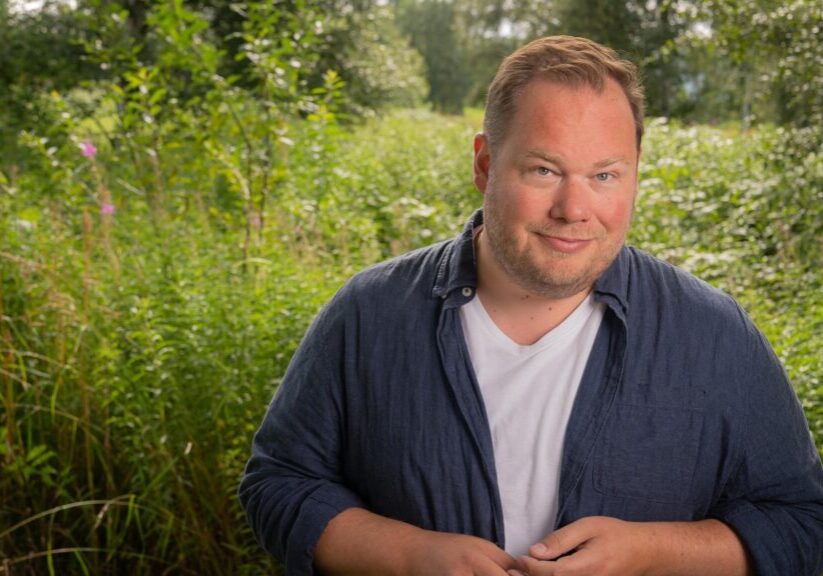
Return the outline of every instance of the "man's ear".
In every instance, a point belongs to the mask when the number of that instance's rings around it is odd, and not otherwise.
[[[489,173],[491,161],[491,154],[487,136],[481,132],[475,135],[473,144],[474,150],[474,158],[473,167],[474,183],[476,187],[481,193],[485,193],[489,178]]]

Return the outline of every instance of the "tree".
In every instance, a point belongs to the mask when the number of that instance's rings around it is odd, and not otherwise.
[[[763,158],[777,176],[773,183],[767,184],[761,210],[772,217],[772,224],[761,233],[777,238],[775,245],[811,270],[819,269],[823,260],[823,218],[821,214],[823,203],[823,165],[820,152],[823,147],[823,77],[820,73],[820,64],[823,58],[823,5],[817,0],[795,0],[788,2],[773,0],[704,0],[698,3],[698,16],[704,20],[707,33],[688,37],[694,44],[728,61],[743,72],[741,85],[735,88],[743,93],[742,102],[744,122],[768,121],[780,124],[773,147]]]
[[[560,0],[557,6],[556,14],[563,33],[578,36],[583,36],[606,45],[623,54],[630,55],[637,54],[641,44],[638,33],[641,28],[640,15],[629,2],[615,2],[611,0]]]
[[[553,2],[544,0],[455,0],[456,28],[459,32],[459,40],[467,62],[466,71],[470,87],[466,99],[467,104],[480,106],[484,104],[487,88],[502,60],[525,42],[533,38],[551,31],[557,24],[557,19],[550,16],[554,13]]]
[[[743,86],[745,94],[744,105],[753,106],[766,118],[772,118],[782,124],[790,124],[802,127],[820,127],[823,120],[823,77],[820,73],[820,64],[823,60],[823,5],[817,0],[795,0],[787,3],[774,0],[748,0],[741,2],[734,0],[704,0],[699,3],[699,15],[710,26],[711,34],[692,39],[697,46],[706,46],[747,70],[747,80]]]
[[[397,29],[392,8],[374,0],[285,0],[277,3],[277,12],[294,15],[309,10],[324,15],[316,21],[318,41],[314,48],[317,56],[313,72],[309,76],[309,84],[317,87],[322,86],[325,73],[329,70],[335,70],[342,81],[347,110],[351,114],[359,115],[391,105],[415,105],[421,103],[426,91],[423,64],[419,55]],[[191,4],[208,15],[213,33],[219,44],[228,55],[220,69],[225,76],[242,75],[248,63],[242,56],[242,29],[247,16],[248,4],[224,0],[190,0]]]
[[[462,47],[456,25],[457,18],[454,4],[447,0],[407,0],[396,3],[398,22],[401,30],[410,37],[411,45],[421,53],[426,65],[426,74],[429,85],[429,100],[437,111],[449,113],[460,113],[470,86],[466,53]]]
[[[411,46],[408,38],[403,35],[397,25],[393,7],[365,2],[361,6],[337,11],[338,17],[327,22],[329,29],[326,35],[326,44],[321,54],[317,70],[338,70],[344,85],[343,92],[349,104],[349,110],[359,114],[389,106],[416,106],[423,102],[428,92],[425,63],[420,53]]]
[[[646,90],[649,115],[668,116],[682,107],[686,97],[682,90],[687,79],[682,55],[677,52],[676,39],[689,24],[687,8],[683,3],[667,0],[613,2],[608,0],[559,0],[556,13],[559,20],[559,30],[567,34],[584,36],[613,48],[619,53],[638,63]]]

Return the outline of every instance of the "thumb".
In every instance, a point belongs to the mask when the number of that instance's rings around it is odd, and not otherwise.
[[[553,532],[545,538],[531,546],[528,553],[534,558],[540,560],[555,560],[571,553],[585,540],[577,527],[575,522]]]

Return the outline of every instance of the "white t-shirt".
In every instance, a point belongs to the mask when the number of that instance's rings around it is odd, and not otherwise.
[[[478,296],[460,308],[461,319],[470,355],[483,398],[491,429],[498,482],[502,501],[507,552],[515,556],[526,554],[529,547],[549,534],[553,529],[557,513],[560,471],[564,435],[578,387],[603,316],[604,307],[590,295],[562,323],[531,345],[519,345],[503,333],[489,316]]]

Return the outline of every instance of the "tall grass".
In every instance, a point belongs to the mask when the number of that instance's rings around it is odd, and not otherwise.
[[[302,269],[283,248],[276,245],[258,258],[252,278],[242,276],[237,258],[231,255],[233,236],[187,226],[184,233],[169,232],[154,246],[152,235],[118,234],[115,242],[123,270],[119,279],[102,249],[100,228],[79,223],[75,237],[58,221],[38,226],[40,255],[12,258],[3,253],[5,420],[4,425],[3,526],[52,508],[55,513],[18,527],[4,536],[3,550],[104,549],[106,554],[64,555],[70,565],[86,557],[92,573],[146,573],[148,564],[163,561],[149,572],[180,571],[196,557],[194,573],[236,573],[238,541],[239,514],[232,493],[247,442],[242,439],[252,429],[306,321],[330,290],[321,268]],[[65,502],[87,502],[83,507],[63,508]],[[128,226],[125,209],[117,216]],[[48,555],[49,565],[62,562]],[[137,231],[143,222],[131,222]]]
[[[351,272],[382,257],[424,242],[453,235],[467,212],[465,159],[468,148],[465,123],[416,112],[376,123],[354,136],[308,124],[293,131],[293,151],[279,178],[276,201],[249,221],[241,202],[236,206],[226,181],[218,176],[211,187],[182,191],[183,183],[204,185],[199,174],[164,174],[166,203],[159,207],[138,190],[134,169],[101,144],[96,156],[82,157],[80,147],[69,142],[62,151],[33,150],[57,158],[57,169],[68,178],[52,188],[46,160],[34,154],[32,164],[39,168],[2,182],[0,373],[3,401],[0,490],[0,573],[179,574],[244,574],[276,569],[251,539],[235,496],[252,435],[292,353],[314,313]],[[428,138],[409,138],[422,121],[432,126]],[[208,169],[181,157],[180,167]]]

